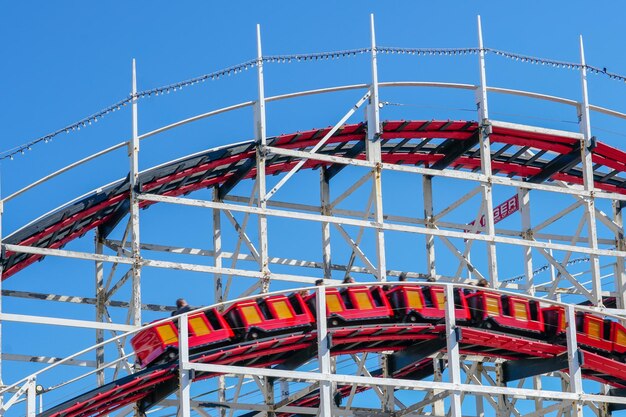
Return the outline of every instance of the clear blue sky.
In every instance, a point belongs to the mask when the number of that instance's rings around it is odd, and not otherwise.
[[[254,24],[262,24],[264,50],[266,54],[306,52],[355,48],[369,45],[368,14],[375,13],[379,45],[425,47],[476,46],[476,14],[482,14],[486,46],[571,61],[578,61],[578,34],[585,36],[588,62],[618,72],[623,66],[622,40],[626,30],[621,21],[624,6],[613,2],[595,2],[593,7],[584,1],[504,3],[495,1],[457,1],[437,3],[395,1],[382,5],[378,2],[277,2],[270,6],[256,2],[131,2],[113,1],[106,4],[64,1],[56,4],[26,1],[3,3],[0,30],[3,41],[2,90],[3,138],[0,150],[6,150],[86,116],[127,95],[129,91],[130,62],[133,57],[138,60],[139,88],[144,89],[192,77],[250,59],[255,53]],[[2,167],[4,195],[66,161],[62,153],[86,151],[93,142],[118,143],[120,133],[129,133],[128,116],[115,116],[108,125],[87,133],[73,134],[61,139],[71,147],[56,143],[12,163],[5,162]],[[487,73],[490,84],[512,87],[548,87],[550,93],[578,97],[577,73],[567,71],[569,83],[544,83],[523,77],[534,68],[522,64],[511,67],[513,71]],[[608,106],[619,105],[619,96],[605,94],[620,91],[619,83],[597,83],[590,88],[591,100]],[[150,118],[141,113],[140,127],[143,131],[162,122],[157,116],[170,120],[170,100],[150,105]],[[252,78],[250,83],[228,83],[229,103],[240,97],[250,98],[254,93]],[[199,98],[212,103],[218,93],[226,100],[219,84],[213,83],[197,87]],[[277,80],[268,69],[268,94],[289,90],[295,79]],[[477,74],[469,59],[458,81],[476,82]],[[413,75],[382,63],[381,80],[390,79],[392,74]],[[443,59],[437,73],[452,73],[448,60]],[[349,80],[353,73],[340,72],[334,79]],[[127,127],[127,131],[108,129],[114,123]],[[307,74],[306,65],[300,65],[299,72]],[[368,79],[366,67],[359,78]],[[493,64],[500,64],[501,58],[492,58]],[[179,109],[179,115],[191,114]],[[268,133],[281,133],[280,129]]]
[[[3,138],[0,149],[4,151],[77,120],[129,94],[130,59],[137,58],[140,90],[192,77],[250,59],[255,53],[255,23],[262,24],[264,50],[266,54],[305,52],[355,48],[369,45],[368,14],[375,13],[379,45],[425,47],[476,46],[476,14],[482,14],[486,46],[571,61],[578,61],[578,34],[585,35],[588,62],[618,72],[624,65],[621,41],[624,37],[623,5],[613,2],[595,2],[593,6],[582,1],[505,3],[496,1],[409,2],[395,1],[383,5],[378,2],[276,2],[271,6],[257,2],[133,2],[113,1],[106,4],[65,1],[60,3],[26,1],[3,3],[0,30],[3,41],[2,90]],[[3,195],[88,152],[97,143],[118,143],[121,134],[130,132],[129,116],[115,116],[103,127],[69,135],[56,143],[34,151],[25,159],[2,163]],[[495,57],[490,59],[489,84],[542,90],[576,98],[579,94],[577,73],[569,71],[563,80],[559,72],[549,81],[533,80],[534,67],[527,65],[510,65]],[[477,73],[471,57],[461,71],[454,71],[447,59],[438,60],[434,70],[416,66],[402,72],[408,60],[391,65],[381,62],[381,80],[397,78],[443,78],[476,83]],[[368,80],[368,66],[356,75],[353,68],[337,71],[333,79],[319,73],[307,84],[296,78],[308,73],[311,66],[300,65],[290,78],[278,78],[268,69],[268,94],[290,90],[298,85],[329,85],[353,79]],[[248,77],[247,82],[213,83],[200,86],[193,98],[209,104],[254,97],[254,78]],[[188,104],[186,109],[177,108],[174,99],[152,100],[141,110],[140,130],[193,113]],[[599,81],[590,88],[591,100],[609,106],[619,106],[620,83]],[[5,227],[11,230],[29,218],[30,213]],[[224,141],[246,139],[252,134],[249,128],[241,137],[224,138]],[[505,71],[496,70],[500,64],[507,65]],[[283,132],[280,128],[270,130],[270,134]],[[298,130],[315,126],[300,125]]]
[[[85,117],[129,95],[131,59],[137,58],[139,90],[152,88],[215,71],[253,58],[256,52],[255,25],[261,23],[264,54],[303,53],[369,47],[369,13],[375,14],[378,45],[388,46],[423,47],[476,47],[476,15],[481,14],[486,47],[578,63],[578,35],[584,35],[587,63],[626,75],[624,47],[626,4],[607,1],[585,2],[581,0],[544,2],[460,1],[216,2],[156,0],[95,2],[77,1],[48,2],[44,1],[3,2],[0,6],[0,35],[2,50],[0,109],[3,127],[0,153]],[[36,146],[25,155],[0,162],[2,196],[95,151],[127,139],[130,134],[130,113],[126,108],[81,131],[59,136],[52,143]],[[140,101],[140,133],[197,113],[256,97],[254,70],[237,76],[203,84],[166,96]],[[128,166],[122,151],[65,177],[7,205],[2,225],[5,235],[66,201],[126,175]],[[196,151],[253,137],[251,112],[245,111],[193,126],[142,145],[141,169]],[[366,56],[334,62],[266,65],[267,95],[348,83],[369,82],[370,73]],[[488,55],[487,79],[490,85],[525,89],[577,99],[581,98],[578,72],[543,68]],[[446,81],[472,83],[478,82],[477,57],[430,58],[381,56],[379,80]],[[92,265],[48,259],[6,281],[5,288],[93,296]],[[296,107],[279,104],[268,107],[268,135],[272,135],[334,124],[359,97],[346,94],[334,101],[311,99],[298,101]],[[424,91],[416,93],[385,92],[381,99],[408,105],[384,110],[382,118],[476,118],[471,95]],[[574,112],[554,106],[528,108],[528,102],[493,97],[492,118],[576,131]],[[590,96],[592,103],[624,111],[625,84],[595,76],[590,79]],[[186,222],[183,212],[172,212],[182,217],[157,231],[145,230],[145,240],[165,242],[205,246],[208,235],[178,236],[173,233]],[[33,305],[9,299],[4,308],[9,312],[33,312],[79,318],[86,310],[69,310],[64,306]],[[623,123],[596,118],[597,137],[623,149]],[[41,346],[4,339],[3,350],[10,353],[47,354]],[[145,302],[171,303],[173,294],[147,287]],[[71,331],[81,342],[63,344],[60,349],[68,353],[90,344],[85,332]],[[22,364],[7,364],[3,372],[5,383],[25,374]],[[155,225],[166,212],[156,207],[146,212],[146,225]],[[278,256],[299,256],[292,246],[274,244]],[[211,297],[193,292],[191,285],[188,296],[193,304],[207,304]],[[419,267],[402,260],[411,254],[400,248],[396,264],[416,271]],[[92,250],[91,235],[70,247],[79,250]],[[504,277],[522,272],[521,265],[502,265]],[[391,195],[389,199],[402,215],[401,198]],[[153,274],[156,282],[168,282],[161,272]],[[315,174],[301,179],[315,187]],[[309,201],[317,200],[317,190],[313,188]],[[500,197],[507,198],[511,191],[503,191]]]

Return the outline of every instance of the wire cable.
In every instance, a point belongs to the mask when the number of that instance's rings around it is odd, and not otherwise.
[[[303,54],[276,55],[266,56],[259,59],[249,60],[220,70],[189,79],[155,88],[138,91],[135,96],[130,95],[103,109],[66,126],[7,150],[0,152],[0,161],[6,159],[12,160],[17,155],[23,154],[42,142],[46,143],[63,133],[69,133],[86,127],[108,115],[120,109],[135,100],[172,92],[210,80],[216,80],[226,76],[234,75],[255,67],[263,63],[286,63],[336,59],[356,56],[371,52],[372,48],[357,48],[345,50]],[[480,48],[409,48],[380,46],[375,49],[379,54],[396,55],[439,56],[454,56],[480,53]],[[484,52],[509,59],[533,64],[546,65],[557,68],[574,69],[578,70],[583,69],[583,64],[536,57],[485,47]],[[585,64],[584,68],[592,74],[604,75],[610,79],[619,81],[626,82],[626,76],[607,71],[607,69]]]

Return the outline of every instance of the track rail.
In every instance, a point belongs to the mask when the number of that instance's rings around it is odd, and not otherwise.
[[[410,347],[413,352],[423,352],[413,362],[395,370],[391,378],[422,379],[433,374],[432,355],[438,352],[445,352],[445,343],[438,343],[445,332],[445,326],[440,324],[414,323],[385,323],[372,325],[344,325],[328,329],[332,339],[331,354],[335,356],[359,352],[403,351]],[[129,404],[137,403],[141,410],[147,410],[178,388],[178,361],[146,369],[85,393],[73,399],[60,404],[42,413],[40,417],[83,417],[105,415]],[[294,351],[304,352],[304,361],[315,358],[317,353],[317,335],[315,330],[282,334],[264,339],[234,343],[195,354],[190,358],[191,362],[254,367],[273,367],[280,364],[289,366]],[[463,326],[459,326],[461,330],[459,340],[461,353],[510,360],[537,358],[552,358],[567,351],[567,346],[555,343],[486,329]],[[583,377],[619,388],[626,388],[626,364],[582,348],[584,352]],[[314,391],[288,405],[316,407],[319,403],[319,395]],[[338,395],[347,396],[353,387],[349,385],[340,385],[337,389]],[[213,377],[217,374],[200,373],[195,375],[196,380]],[[364,386],[356,386],[358,393],[369,388]],[[283,417],[290,413],[277,413]]]
[[[573,184],[583,184],[583,175],[580,163],[582,142],[579,134],[543,129],[524,129],[520,126],[494,122],[492,135],[492,166],[494,174],[523,180],[530,184],[558,180]],[[388,121],[383,123],[382,144],[383,162],[388,164],[424,167],[442,171],[452,169],[471,171],[480,168],[480,156],[478,150],[478,123],[470,121]],[[47,214],[3,239],[4,244],[30,247],[56,249],[98,227],[102,236],[106,236],[128,214],[129,200],[129,180],[121,179]],[[208,150],[152,168],[141,173],[139,180],[141,193],[165,196],[178,196],[211,186],[220,186],[225,194],[241,180],[256,177],[255,158],[257,143],[251,141]],[[626,153],[601,142],[595,142],[592,151],[595,187],[600,190],[626,195]],[[360,160],[365,158],[366,123],[343,125],[317,153],[324,155]],[[310,151],[331,128],[324,128],[277,136],[268,140],[268,147],[296,151]],[[6,279],[41,258],[45,255],[24,253],[15,248],[7,250],[1,260],[3,271],[2,279]],[[289,171],[301,158],[291,155],[273,154],[266,159],[266,174],[278,174]],[[336,174],[345,164],[308,159],[302,168],[335,167]],[[140,205],[146,208],[155,202],[143,200]]]

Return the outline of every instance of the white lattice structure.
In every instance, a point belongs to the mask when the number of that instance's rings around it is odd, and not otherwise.
[[[271,59],[308,60],[314,54],[264,58],[258,29],[258,58],[219,74],[257,68],[258,91],[249,101],[217,109],[141,134],[138,128],[138,98],[198,83],[201,78],[160,89],[138,92],[134,67],[132,95],[120,104],[132,106],[132,138],[66,167],[2,200],[3,206],[24,192],[38,193],[34,186],[118,149],[128,149],[129,176],[71,202],[2,239],[5,279],[43,257],[95,262],[95,296],[90,298],[5,289],[2,296],[89,305],[90,317],[80,320],[59,317],[53,308],[43,315],[2,311],[3,338],[27,331],[29,323],[89,329],[97,345],[71,357],[50,340],[46,356],[3,354],[3,362],[40,362],[54,364],[35,373],[3,372],[5,413],[38,414],[37,395],[44,400],[45,415],[72,415],[70,397],[86,392],[85,384],[103,389],[77,398],[78,409],[123,416],[145,411],[134,403],[144,401],[163,373],[137,372],[125,332],[138,332],[148,311],[172,311],[166,306],[147,303],[143,294],[160,290],[144,276],[147,270],[185,271],[210,281],[215,304],[256,294],[312,286],[318,278],[337,285],[345,275],[355,276],[359,282],[394,281],[403,274],[412,282],[462,285],[486,278],[494,289],[558,303],[563,295],[568,322],[575,323],[576,308],[621,321],[626,291],[624,230],[621,211],[626,200],[626,154],[595,139],[589,115],[596,112],[624,120],[625,114],[590,104],[587,97],[587,71],[600,72],[585,63],[581,39],[581,63],[545,62],[581,71],[582,101],[487,85],[485,52],[520,59],[519,55],[484,48],[479,24],[478,49],[406,49],[377,47],[372,17],[370,48],[328,54],[338,56],[367,53],[371,58],[371,82],[265,96],[264,63]],[[525,350],[516,358],[503,347],[478,349],[456,322],[453,304],[446,302],[445,345],[411,353],[433,372],[422,379],[397,376],[400,349],[388,348],[380,340],[358,352],[331,344],[325,320],[318,320],[313,342],[320,348],[292,367],[258,366],[250,358],[242,365],[191,360],[186,345],[187,325],[180,325],[181,353],[175,368],[177,393],[148,404],[157,415],[283,415],[478,416],[605,415],[626,403],[619,390],[626,379],[601,372],[607,364],[597,365],[589,353],[581,356],[574,325],[567,328],[567,343],[555,351],[553,361],[538,361],[529,375],[523,372],[531,355]],[[204,151],[139,172],[140,141],[199,121],[243,108],[253,108],[255,140]],[[378,53],[476,53],[479,66],[479,85],[420,81],[378,81]],[[387,121],[385,92],[393,89],[418,90],[426,88],[450,89],[475,93],[478,121],[422,120]],[[332,127],[277,136],[267,136],[265,104],[316,95],[329,97],[338,92],[354,93],[354,105],[337,113]],[[488,99],[493,94],[519,96],[571,106],[579,117],[579,131],[572,132],[511,123],[490,117]],[[141,208],[158,203],[198,217],[198,223],[211,221],[211,244],[202,248],[140,239]],[[66,243],[87,233],[95,238],[95,248],[88,252],[62,248]],[[276,346],[259,351],[273,364],[288,361]],[[302,244],[298,257],[275,255],[271,248]],[[406,244],[416,245],[416,261],[397,264]],[[409,216],[402,208],[407,197],[417,198],[418,207]],[[319,169],[319,187],[312,188],[309,167]],[[112,408],[96,409],[97,398],[107,397]],[[312,245],[309,230],[318,229],[320,240]],[[325,297],[317,296],[317,311],[325,311]],[[511,280],[500,271],[518,270],[521,274]],[[550,271],[539,276],[536,267],[546,263]],[[110,313],[111,307],[125,310],[126,318]],[[453,285],[445,285],[447,299],[453,299]],[[113,295],[128,293],[128,301],[116,301]],[[193,383],[195,376],[223,374]],[[122,379],[130,385],[116,388],[112,381]],[[314,392],[313,403],[301,402]],[[165,215],[155,223],[174,221]],[[625,365],[613,357],[616,370]],[[364,113],[364,123],[353,124]]]

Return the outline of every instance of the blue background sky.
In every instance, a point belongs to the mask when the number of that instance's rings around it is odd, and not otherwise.
[[[2,50],[0,109],[3,128],[0,143],[1,153],[89,115],[130,94],[131,59],[137,59],[139,90],[144,90],[204,74],[254,58],[256,53],[255,24],[261,23],[264,55],[302,53],[369,47],[369,14],[374,12],[379,46],[429,47],[476,47],[476,15],[481,14],[486,47],[578,63],[578,35],[584,35],[587,63],[626,75],[624,48],[626,4],[606,1],[587,2],[575,0],[546,2],[458,1],[441,2],[409,1],[274,2],[122,1],[3,2],[0,6],[0,35]],[[2,197],[75,160],[127,139],[131,132],[129,109],[123,109],[88,127],[34,147],[24,155],[0,162]],[[165,96],[140,101],[139,126],[141,133],[188,116],[257,97],[255,71],[250,70],[239,75],[199,85]],[[123,150],[62,177],[6,205],[2,231],[7,234],[66,201],[126,175],[128,165]],[[253,137],[252,113],[247,109],[187,127],[143,143],[140,164],[143,169],[192,152]],[[370,81],[370,68],[366,55],[337,61],[266,65],[266,95],[271,95],[307,89]],[[487,77],[489,85],[531,90],[576,99],[581,98],[578,72],[534,66],[487,55]],[[380,56],[379,80],[406,80],[478,83],[477,57],[406,57]],[[268,105],[268,136],[334,124],[360,96],[346,93],[327,98],[310,98]],[[383,109],[382,119],[411,118],[443,118],[476,119],[472,94],[421,90],[408,92],[384,91],[380,99],[405,105]],[[49,258],[5,282],[5,288],[93,296],[92,265]],[[575,112],[568,108],[490,95],[492,118],[577,131]],[[206,247],[209,229],[183,235],[178,230],[197,227],[188,214],[194,210],[155,207],[144,213],[145,225],[162,227],[142,230],[143,240]],[[590,79],[591,103],[624,111],[625,84],[594,75]],[[78,318],[90,310],[34,305],[9,298],[3,307],[10,312],[33,312]],[[623,123],[593,115],[594,132],[600,139],[624,149]],[[387,193],[386,207],[395,207],[394,214],[410,214],[421,198],[417,187],[414,194]],[[302,257],[300,251],[318,247],[317,236],[301,246],[271,240],[277,256]],[[410,245],[398,245],[391,256],[392,266],[417,271],[421,266],[409,264]],[[179,289],[194,304],[207,304],[212,297],[192,289],[201,284],[197,275]],[[45,354],[39,345],[30,346],[5,339],[3,349],[10,353]],[[59,349],[68,353],[90,344],[92,338],[83,331],[68,332],[80,342],[63,344]],[[172,292],[146,286],[146,302],[172,303]],[[301,182],[314,191],[301,197],[304,202],[314,203],[318,198],[316,173],[302,175]],[[36,368],[5,365],[4,381]],[[520,264],[502,264],[502,276],[515,276],[523,270]],[[69,248],[91,251],[90,235]],[[157,283],[174,281],[160,272],[145,273]],[[439,201],[442,206],[464,192],[462,188]],[[497,198],[508,198],[512,190],[496,190]],[[337,189],[357,176],[337,179]],[[298,185],[287,185],[285,195],[298,190]],[[306,233],[317,225],[296,226]],[[172,221],[161,224],[164,215]],[[240,194],[249,193],[244,184]]]
[[[369,45],[369,13],[375,12],[379,45],[425,47],[476,46],[476,14],[482,14],[486,46],[569,61],[578,61],[578,34],[584,35],[588,62],[618,72],[623,66],[624,6],[616,2],[594,2],[594,6],[582,1],[554,2],[400,2],[284,2],[124,2],[92,3],[64,1],[60,3],[28,2],[3,3],[0,30],[3,41],[2,90],[3,132],[0,150],[6,150],[54,130],[111,104],[129,93],[131,58],[138,60],[139,89],[145,89],[196,76],[253,58],[255,51],[255,23],[261,23],[265,54],[325,51],[361,47]],[[2,163],[3,196],[58,167],[107,144],[117,143],[130,132],[129,114],[111,116],[106,123],[65,137],[12,162]],[[180,94],[175,98],[150,99],[141,109],[140,132],[187,115],[216,103],[233,103],[254,97],[254,77],[245,73],[234,82],[207,83],[195,88],[181,107]],[[488,80],[491,85],[531,89],[575,98],[579,97],[578,73],[571,71],[552,71],[547,78],[536,67],[508,62],[499,57],[489,57]],[[353,59],[348,65],[298,65],[267,71],[268,94],[316,86],[369,80],[369,70],[365,59],[360,67]],[[476,60],[422,59],[400,61],[382,57],[380,79],[433,79],[464,82],[477,82]],[[591,101],[608,106],[619,106],[622,84],[594,79],[590,88]],[[235,131],[222,143],[251,137],[250,123],[239,132]],[[293,123],[296,130],[332,123],[321,118],[305,124]],[[4,224],[10,231],[37,213],[28,211],[14,223]],[[280,126],[270,124],[268,134],[287,132],[289,127],[280,119]],[[73,190],[59,199],[58,203],[78,194]],[[85,192],[102,182],[84,183]],[[151,159],[142,159],[142,166],[150,166]],[[464,102],[461,108],[473,108]]]
[[[4,125],[1,150],[6,150],[86,116],[127,95],[129,91],[130,62],[133,57],[138,60],[139,90],[192,77],[250,59],[255,55],[255,23],[262,24],[264,54],[273,54],[346,49],[368,46],[369,40],[369,13],[375,13],[379,45],[423,47],[459,47],[476,45],[476,14],[483,16],[485,44],[489,47],[569,61],[578,61],[578,34],[584,35],[588,62],[617,72],[624,65],[621,41],[624,37],[623,8],[616,2],[595,2],[593,8],[583,1],[514,3],[492,2],[373,2],[278,2],[270,3],[248,2],[108,2],[106,7],[99,3],[67,1],[55,4],[29,1],[3,5],[0,29],[2,37],[4,61],[1,103]],[[115,116],[106,126],[62,138],[70,147],[55,143],[24,158],[2,165],[4,195],[64,162],[64,153],[85,151],[94,143],[117,143],[123,134],[130,134],[129,116]],[[574,71],[554,72],[551,80],[532,79],[536,68],[529,65],[515,65],[502,72],[492,65],[505,65],[501,58],[493,57],[488,68],[488,83],[513,88],[539,88],[544,92],[578,98],[578,76]],[[252,98],[254,77],[248,77],[250,82],[210,83],[194,88],[195,99],[206,105],[222,99]],[[168,96],[168,100],[151,100],[140,116],[140,131],[193,112],[189,108],[181,109]],[[434,76],[451,81],[476,82],[477,74],[471,57],[459,72],[445,59],[440,59]],[[268,69],[268,94],[290,91],[292,85],[305,83],[300,77],[311,77],[310,68],[300,64],[298,75],[278,78]],[[609,106],[619,104],[619,94],[609,94],[623,89],[619,83],[598,81],[590,87],[591,100]],[[405,63],[385,67],[382,61],[380,80],[403,76],[428,74],[428,69],[410,67]],[[348,70],[338,67],[334,80],[366,80],[369,75],[367,66],[356,73],[353,61]],[[311,85],[322,85],[328,75],[316,73]],[[126,126],[126,131],[109,127]],[[281,133],[280,128],[269,133]]]

